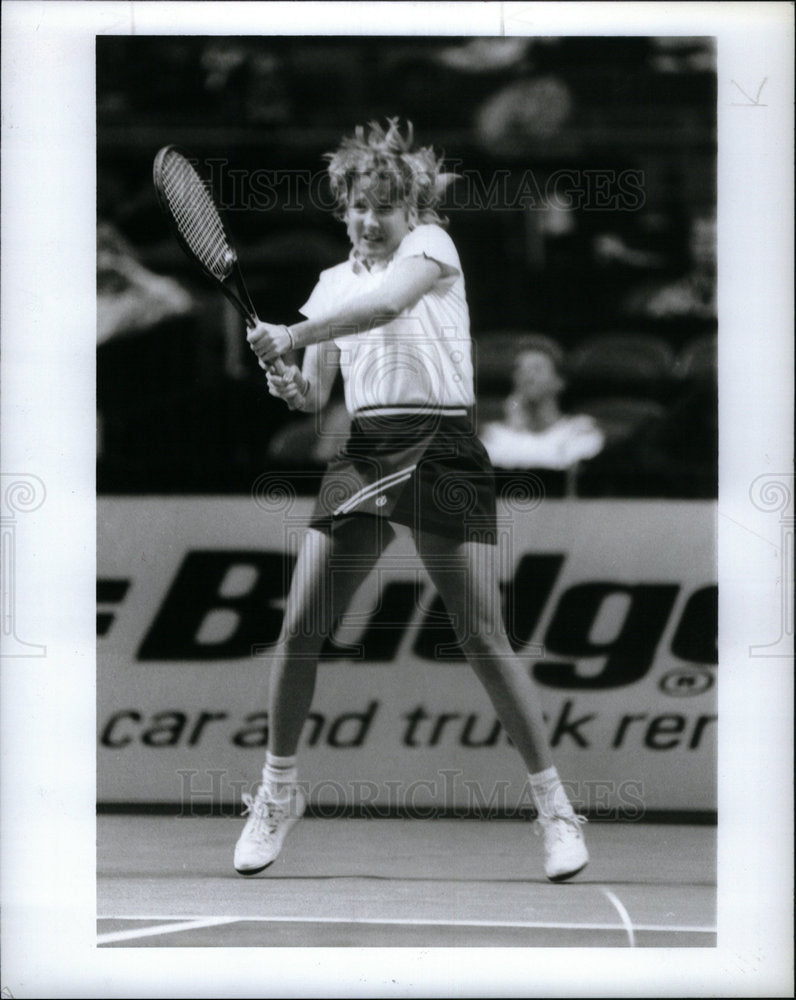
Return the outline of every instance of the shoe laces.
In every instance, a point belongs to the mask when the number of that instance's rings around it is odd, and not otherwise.
[[[261,786],[255,797],[248,793],[242,793],[242,799],[246,807],[242,815],[252,817],[258,834],[264,832],[270,835],[275,832],[284,816],[289,800],[283,804],[269,797],[265,789]]]
[[[555,815],[547,817],[539,817],[534,826],[535,835],[546,834],[556,840],[563,842],[570,840],[579,835],[580,827],[588,822],[587,817],[573,813],[569,815]]]

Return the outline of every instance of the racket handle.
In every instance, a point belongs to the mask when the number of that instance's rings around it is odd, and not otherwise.
[[[287,370],[285,363],[281,358],[277,358],[274,362],[270,363],[268,366],[274,373],[281,376],[285,374]],[[249,329],[254,327],[258,321],[257,314],[246,311],[242,313]],[[308,382],[299,374],[300,381],[299,386],[299,391],[304,396],[308,390],[309,386]],[[295,405],[288,403],[289,409],[296,409]]]
[[[270,367],[271,367],[276,374],[283,375],[287,372],[287,368],[284,362],[281,358],[277,358]],[[309,388],[309,383],[299,372],[299,390],[303,396],[305,395]]]
[[[288,369],[281,358],[278,358],[269,366],[274,373],[278,375],[284,375]],[[310,384],[299,374],[299,390],[302,395],[306,395]],[[296,405],[290,401],[286,401],[289,409],[297,409]]]

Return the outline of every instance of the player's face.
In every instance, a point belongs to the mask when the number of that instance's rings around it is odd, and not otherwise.
[[[563,388],[563,381],[556,369],[554,362],[546,353],[538,351],[525,351],[517,359],[514,375],[515,390],[527,401],[534,402],[553,396],[557,396]]]
[[[365,185],[357,182],[352,189],[346,213],[347,232],[352,245],[360,257],[366,260],[379,260],[388,258],[393,254],[409,231],[409,221],[406,206],[395,199],[388,184]]]

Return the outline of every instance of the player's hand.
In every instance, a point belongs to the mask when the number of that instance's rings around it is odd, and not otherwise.
[[[297,366],[293,365],[287,367],[281,375],[269,370],[265,373],[270,394],[285,401],[293,409],[299,409],[304,401],[307,386]]]
[[[255,325],[247,330],[247,340],[252,350],[262,362],[271,363],[292,349],[293,345],[286,326],[269,324],[259,320]]]

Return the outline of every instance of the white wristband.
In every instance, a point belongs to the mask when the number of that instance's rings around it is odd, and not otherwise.
[[[289,326],[283,324],[283,328],[286,332],[289,338],[290,344],[289,351],[295,351],[295,343],[293,333]]]

